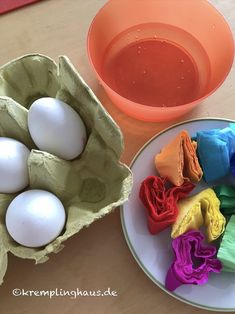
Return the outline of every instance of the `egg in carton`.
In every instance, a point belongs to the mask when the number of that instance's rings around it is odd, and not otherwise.
[[[14,241],[7,232],[5,221],[5,216],[8,206],[17,194],[0,194],[0,283],[2,283],[7,267],[7,253],[10,252],[21,258],[33,259],[38,263],[45,262],[48,258],[48,254],[52,252],[56,253],[62,249],[64,241],[106,214],[127,200],[132,186],[132,175],[130,169],[119,161],[123,148],[123,137],[119,128],[84,81],[66,56],[59,57],[58,65],[49,57],[38,54],[28,54],[10,62],[0,68],[0,136],[13,138],[25,144],[31,151],[28,161],[29,179],[29,185],[26,189],[42,189],[53,193],[61,200],[65,208],[67,217],[66,224],[60,236],[46,246],[38,248],[31,248],[22,246]],[[68,104],[80,115],[86,126],[88,138],[84,151],[78,158],[72,161],[67,161],[48,153],[37,149],[29,133],[27,121],[28,109],[35,99],[46,96],[58,98]]]

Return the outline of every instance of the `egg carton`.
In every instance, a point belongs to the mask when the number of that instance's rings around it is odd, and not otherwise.
[[[42,189],[53,193],[61,200],[65,208],[67,216],[66,224],[62,234],[49,244],[40,248],[33,248],[25,247],[15,242],[8,234],[5,223],[5,214],[8,206],[17,194],[0,194],[0,285],[7,268],[7,257],[8,251],[21,258],[34,259],[36,263],[45,262],[48,258],[48,254],[52,252],[57,253],[64,247],[63,243],[70,237],[78,232],[84,227],[88,227],[91,223],[107,214],[127,200],[132,186],[132,175],[130,169],[118,160],[124,148],[122,134],[119,128],[103,107],[92,91],[87,85],[66,56],[59,57],[58,65],[49,57],[38,54],[29,54],[13,60],[0,68],[0,136],[13,138],[25,144],[31,151],[28,161],[29,179],[30,183],[28,189]],[[71,106],[82,118],[86,126],[88,134],[88,141],[82,154],[73,161],[66,161],[51,154],[37,149],[30,136],[27,124],[28,109],[34,100],[45,96],[58,98]]]

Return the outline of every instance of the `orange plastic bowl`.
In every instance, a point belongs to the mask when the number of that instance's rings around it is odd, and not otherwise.
[[[234,55],[234,44],[231,30],[222,15],[206,0],[110,0],[102,7],[93,20],[88,33],[87,45],[89,60],[98,78],[112,101],[117,107],[128,115],[140,120],[151,121],[162,121],[171,120],[187,113],[211,94],[220,86],[227,76],[232,66]]]

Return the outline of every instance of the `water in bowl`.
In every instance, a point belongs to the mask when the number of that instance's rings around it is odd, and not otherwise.
[[[149,23],[135,26],[129,29],[116,36],[109,45],[104,56],[102,68],[102,77],[107,84],[120,95],[128,99],[141,104],[151,106],[170,107],[185,104],[193,101],[204,95],[209,85],[210,77],[210,64],[208,56],[198,40],[187,32],[177,27],[165,24],[157,23]]]

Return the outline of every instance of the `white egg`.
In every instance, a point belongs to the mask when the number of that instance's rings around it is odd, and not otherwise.
[[[6,213],[6,226],[9,233],[14,240],[23,246],[32,247],[38,247],[46,245],[55,239],[61,232],[65,224],[66,215],[64,207],[61,201],[53,194],[47,191],[41,190],[29,190],[18,195],[10,204]]]
[[[29,184],[29,180],[28,169],[27,163],[30,152],[28,148],[22,143],[14,139],[5,137],[0,137],[0,193],[14,193],[19,191],[25,188]]]
[[[34,101],[29,110],[28,117],[28,127],[32,138],[39,149],[48,152],[66,160],[71,160],[79,156],[82,152],[85,146],[87,140],[86,129],[82,120],[75,110],[64,102],[54,98],[46,97]]]

